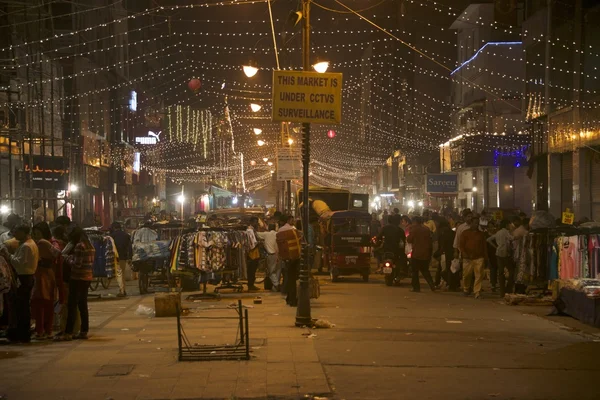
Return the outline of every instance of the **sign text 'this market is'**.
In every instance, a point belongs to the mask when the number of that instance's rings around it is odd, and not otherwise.
[[[286,71],[274,71],[273,82],[273,121],[331,124],[341,122],[341,113],[342,75],[338,73],[321,73]]]

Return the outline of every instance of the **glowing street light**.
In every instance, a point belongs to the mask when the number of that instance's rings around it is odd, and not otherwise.
[[[477,187],[473,187],[472,190],[473,192],[477,192],[478,191]]]
[[[291,138],[288,139],[288,144],[291,145],[294,143],[294,140]]]
[[[256,161],[252,160],[251,159],[250,164],[251,166],[255,166],[256,165]]]
[[[266,163],[269,159],[265,157],[264,159],[263,157],[263,161]]]
[[[408,201],[408,206],[412,208],[415,206],[415,202],[413,200],[409,200],[411,201]]]
[[[258,70],[259,69],[254,66],[250,65],[244,65],[243,67],[243,71],[245,75],[249,78],[253,77],[257,74]]]
[[[10,211],[9,207],[7,205],[3,205],[1,206],[0,207],[0,214],[4,214],[4,215],[9,213]]]
[[[267,164],[268,166],[272,166],[273,164],[273,162],[268,162]]]
[[[266,143],[262,140],[258,140],[257,142],[258,146],[262,146]]]
[[[254,103],[252,103],[251,102],[250,107],[253,112],[257,112],[261,110],[262,106],[258,104]]]
[[[78,186],[75,184],[71,184],[69,188],[70,192],[77,192],[78,190]]]
[[[313,67],[314,70],[319,73],[325,73],[329,67],[329,65],[330,65],[328,61],[321,61],[314,64]]]
[[[177,199],[180,204],[183,204],[185,202],[185,198],[183,194],[179,195]]]
[[[262,129],[258,128],[253,128],[253,131],[255,135],[260,135],[262,133]]]

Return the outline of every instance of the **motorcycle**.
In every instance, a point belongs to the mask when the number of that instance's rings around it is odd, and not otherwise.
[[[395,270],[396,266],[395,257],[394,253],[386,252],[383,256],[382,271],[384,275],[385,283],[388,286],[392,286],[398,282],[396,277],[397,275]]]

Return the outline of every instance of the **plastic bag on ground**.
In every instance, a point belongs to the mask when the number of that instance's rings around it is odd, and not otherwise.
[[[153,308],[145,306],[140,304],[136,310],[135,313],[136,315],[147,316],[153,316],[155,312],[155,311]]]
[[[453,259],[451,263],[451,272],[453,273],[457,273],[460,269],[460,260],[458,259]]]

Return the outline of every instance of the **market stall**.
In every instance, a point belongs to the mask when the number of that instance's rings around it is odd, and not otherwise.
[[[246,276],[246,255],[251,243],[248,231],[239,229],[216,228],[200,228],[183,233],[175,238],[171,243],[169,264],[168,268],[172,275],[189,275],[198,276],[197,283],[205,283],[209,281],[221,281],[222,285],[215,290],[230,288],[241,291],[243,286],[237,282]]]
[[[550,228],[535,229],[521,239],[513,241],[513,259],[515,263],[515,281],[517,292],[524,291],[526,287],[545,282],[552,291],[556,307],[558,311],[574,317],[585,323],[600,327],[600,227],[595,224],[584,225],[577,227],[564,225]]]

